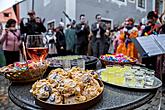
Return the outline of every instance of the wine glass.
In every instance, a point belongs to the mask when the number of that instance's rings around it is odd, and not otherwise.
[[[45,60],[46,57],[48,53],[48,43],[44,37],[43,35],[28,35],[26,41],[26,46],[27,52],[29,56],[31,59],[32,60],[35,62],[43,62],[41,61]]]

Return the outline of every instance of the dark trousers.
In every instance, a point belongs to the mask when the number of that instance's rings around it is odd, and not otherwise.
[[[66,50],[65,49],[61,49],[57,48],[57,56],[65,56],[66,54]]]
[[[165,86],[165,55],[159,55],[158,57],[157,55],[156,69],[156,76],[160,79],[162,80],[164,88]]]
[[[98,57],[101,55],[105,54],[105,41],[102,39],[97,39],[93,42],[92,43],[93,56]]]
[[[77,53],[75,54],[82,55],[87,55],[88,45],[89,44],[84,44],[86,43],[82,44],[77,44],[76,49],[77,47]]]
[[[156,70],[156,66],[157,56],[151,56],[153,57],[144,58],[142,59],[142,63],[145,64],[147,68],[151,69]]]
[[[66,50],[66,55],[75,55],[75,53],[71,50]]]
[[[58,55],[56,54],[49,54],[48,53],[47,58],[56,57]]]
[[[4,50],[4,54],[6,61],[6,65],[13,64],[14,62],[18,62],[20,59],[20,55],[19,51],[8,51]]]

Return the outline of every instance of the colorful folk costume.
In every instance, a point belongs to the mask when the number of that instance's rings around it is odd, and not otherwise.
[[[135,26],[134,28],[134,24],[133,26],[134,22],[133,18],[127,18],[125,22],[125,27],[121,30],[119,35],[118,38],[118,46],[116,51],[116,55],[117,54],[121,53],[130,57],[137,58],[138,58],[137,50],[136,49],[134,44],[131,39],[134,38],[138,37],[138,30]]]
[[[122,53],[123,54],[134,58],[138,58],[137,51],[137,50],[134,44],[131,40],[133,38],[139,37],[138,36],[138,29],[135,27],[134,27],[131,29],[127,31],[129,32],[124,31],[128,29],[126,29],[124,28],[120,33],[120,35],[118,37],[118,44],[119,44],[116,51],[116,54]]]
[[[117,41],[118,45],[116,50],[116,54],[122,53],[122,54],[126,55],[126,51],[125,40],[125,35],[123,31],[120,31],[120,33],[118,37],[117,36]]]
[[[134,28],[130,30],[130,34],[129,35],[127,39],[126,37],[126,43],[125,41],[126,45],[127,51],[126,55],[134,58],[138,58],[137,50],[134,44],[131,40],[133,38],[139,37],[138,36],[138,30],[135,26]]]

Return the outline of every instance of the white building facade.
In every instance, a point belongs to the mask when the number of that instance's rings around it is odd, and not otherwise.
[[[142,18],[146,16],[149,11],[157,9],[156,8],[156,6],[157,0],[34,0],[34,9],[37,15],[38,16],[46,19],[45,24],[46,25],[52,23],[56,26],[58,25],[61,19],[61,17],[66,25],[70,21],[64,16],[63,11],[67,13],[72,20],[77,20],[75,21],[79,22],[79,15],[81,14],[85,14],[89,24],[91,24],[96,21],[95,20],[95,15],[99,13],[101,14],[104,20],[112,22],[111,23],[112,28],[115,25],[119,25],[123,22],[125,18],[130,17],[136,18],[135,19],[137,23],[142,19],[140,18]],[[32,9],[32,0],[26,0],[20,4],[20,16],[23,17],[27,17],[27,11]],[[162,13],[163,11],[163,4],[162,6]],[[162,1],[164,5],[164,0],[162,0]]]

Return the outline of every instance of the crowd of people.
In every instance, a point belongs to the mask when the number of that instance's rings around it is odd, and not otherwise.
[[[19,60],[22,41],[26,42],[26,36],[31,35],[44,35],[48,41],[49,45],[49,50],[48,57],[60,56],[65,55],[91,55],[97,57],[101,56],[100,55],[108,53],[115,54],[121,53],[130,57],[139,58],[138,51],[132,41],[132,38],[151,35],[152,34],[165,34],[165,29],[164,16],[163,14],[159,17],[155,11],[150,11],[147,16],[147,21],[144,20],[137,25],[135,22],[134,18],[129,17],[125,19],[125,20],[121,25],[116,27],[112,31],[110,23],[106,23],[102,21],[101,13],[95,16],[95,21],[90,27],[85,14],[81,14],[79,17],[80,22],[72,21],[65,27],[63,22],[60,22],[58,26],[54,28],[50,28],[46,29],[44,25],[44,21],[40,17],[36,17],[35,11],[28,11],[29,18],[22,18],[20,24],[20,29],[16,29],[16,21],[13,19],[9,19],[6,24],[6,26],[2,33],[0,37],[0,41],[2,45],[2,50],[4,51],[4,55],[6,60],[6,65],[10,64]]]

